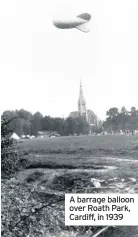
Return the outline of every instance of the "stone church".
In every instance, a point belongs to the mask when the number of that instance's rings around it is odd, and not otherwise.
[[[92,110],[88,109],[87,109],[86,105],[86,101],[84,97],[83,92],[82,84],[80,81],[80,89],[79,93],[78,106],[78,111],[74,111],[70,113],[69,117],[76,118],[79,116],[83,116],[91,126],[95,126],[98,125],[98,119],[96,115]]]

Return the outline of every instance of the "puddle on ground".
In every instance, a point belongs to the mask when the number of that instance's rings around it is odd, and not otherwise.
[[[37,192],[44,192],[49,194],[62,195],[67,192],[78,193],[82,192],[89,193],[138,193],[138,184],[136,179],[132,177],[128,177],[124,179],[118,178],[119,177],[112,178],[108,178],[104,179],[104,173],[103,176],[97,175],[103,179],[101,180],[97,179],[93,179],[97,182],[99,182],[97,188],[91,180],[91,176],[95,177],[95,174],[99,174],[102,172],[108,172],[108,170],[113,170],[117,168],[118,167],[107,166],[105,170],[105,166],[103,170],[83,169],[75,169],[71,170],[67,169],[33,169],[22,171],[20,173],[17,178],[20,182],[22,182],[26,181],[28,176],[32,176],[33,173],[38,172],[42,172],[42,176],[40,180],[36,180],[32,181],[27,185],[31,185],[34,183],[38,182],[37,189],[36,187]],[[68,187],[68,181],[73,182],[73,185],[72,183],[69,191]],[[86,174],[86,177],[83,177],[84,174]],[[78,178],[79,176],[79,182],[78,180],[77,182]],[[56,183],[54,183],[55,181],[56,179]],[[69,181],[72,180],[74,181]]]
[[[55,175],[59,175],[59,174],[61,175],[67,173],[85,172],[88,173],[105,173],[109,171],[110,170],[114,170],[118,168],[115,166],[103,166],[103,168],[101,169],[88,169],[83,168],[69,169],[55,169],[39,168],[27,169],[19,172],[17,176],[17,178],[20,182],[24,182],[27,177],[37,171],[39,172],[43,172],[46,179],[47,176],[48,179],[52,179]]]
[[[122,161],[129,162],[134,162],[138,163],[138,159],[134,159],[124,158],[110,157],[102,157],[107,160],[107,159],[110,160],[116,160],[122,162]]]

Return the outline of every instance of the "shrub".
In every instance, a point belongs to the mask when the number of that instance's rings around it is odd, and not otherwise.
[[[19,168],[19,154],[15,144],[13,140],[11,138],[10,140],[10,135],[12,132],[11,128],[10,127],[10,122],[15,118],[8,120],[7,121],[4,117],[1,122],[1,167],[2,175],[3,177],[8,175],[8,176],[16,172]]]

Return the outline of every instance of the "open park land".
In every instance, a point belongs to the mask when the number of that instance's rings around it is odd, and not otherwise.
[[[2,214],[3,228],[6,229],[6,225],[10,222],[11,229],[4,232],[3,236],[46,236],[55,237],[68,236],[73,237],[78,236],[91,237],[102,227],[68,227],[64,225],[64,193],[138,193],[138,136],[112,135],[101,135],[99,136],[78,136],[37,138],[30,140],[25,140],[18,144],[18,148],[26,162],[23,170],[19,171],[16,176],[8,180],[2,180],[2,195],[3,207]],[[110,228],[99,236],[126,237],[134,237],[138,236],[138,227],[117,227]],[[96,189],[91,180],[94,179],[100,180],[101,187]],[[19,218],[19,210],[22,210],[22,218]]]

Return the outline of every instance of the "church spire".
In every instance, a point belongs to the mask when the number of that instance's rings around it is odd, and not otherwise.
[[[78,107],[78,113],[81,117],[83,114],[86,118],[86,103],[83,93],[82,83],[80,80],[80,90],[79,94]]]
[[[83,91],[81,79],[80,81],[80,96],[83,96]]]

